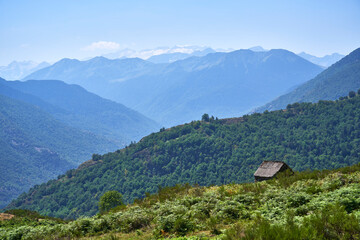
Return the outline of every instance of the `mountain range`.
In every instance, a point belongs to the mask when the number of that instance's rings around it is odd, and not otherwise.
[[[320,100],[335,100],[351,91],[357,91],[360,87],[360,48],[358,48],[322,72],[314,78],[299,86],[292,91],[275,99],[263,106],[256,109],[255,111],[260,112],[267,110],[274,110],[286,108],[286,105],[297,102],[316,102]]]
[[[35,79],[57,79],[70,83],[78,84],[99,95],[123,104],[155,120],[166,127],[191,121],[199,118],[204,112],[219,117],[240,116],[255,107],[262,105],[292,88],[312,78],[322,71],[321,67],[309,62],[289,51],[278,49],[256,52],[249,50],[240,50],[228,53],[211,53],[201,57],[191,57],[168,64],[155,64],[138,58],[130,59],[120,59],[112,60],[101,57],[83,61],[64,59],[47,68],[42,69],[27,76],[24,80]]]
[[[175,54],[172,56],[183,58],[190,56],[197,55],[205,55],[209,50],[213,52],[218,51],[229,51],[231,50],[218,49],[214,50],[209,47],[200,46],[182,45],[170,47],[159,47],[151,49],[136,50],[128,48],[124,49],[112,53],[101,55],[109,59],[130,58],[140,58],[146,60],[153,57],[156,59],[157,57],[163,55],[164,57],[160,57],[162,60],[167,58],[165,57],[170,55]],[[169,63],[168,61],[165,62]]]
[[[192,56],[204,56],[209,53],[220,52],[224,51],[228,52],[233,50],[226,49],[228,50],[220,49],[214,50],[208,47],[190,46],[175,46],[170,48],[166,47],[137,51],[130,49],[126,49],[113,53],[105,54],[104,57],[111,59],[116,59],[133,58],[138,57],[154,63],[169,63],[185,59]],[[6,66],[0,66],[0,77],[10,80],[19,80],[40,69],[50,66],[48,62],[37,63],[33,61],[14,61]],[[302,52],[298,54],[298,55],[313,63],[324,67],[328,67],[345,56],[335,53],[321,57],[319,57]],[[259,45],[248,49],[256,52],[267,51]]]
[[[110,91],[114,84],[152,72],[162,68],[162,65],[158,65],[138,58],[129,58],[112,60],[104,57],[96,57],[86,61],[81,61],[74,59],[63,59],[48,67],[35,72],[24,78],[23,80],[43,80],[54,79],[63,81],[70,84],[77,84],[85,88],[89,91],[99,95],[103,97],[107,97],[107,92]]]

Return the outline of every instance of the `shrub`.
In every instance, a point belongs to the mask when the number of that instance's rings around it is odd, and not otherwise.
[[[178,217],[174,223],[173,232],[180,236],[184,236],[189,232],[193,231],[195,229],[195,225],[190,220],[183,217]]]
[[[322,239],[360,239],[360,228],[359,219],[357,219],[355,215],[351,214],[346,214],[345,207],[338,204],[333,205],[329,205],[319,212],[311,216],[304,221],[303,228],[308,232]]]
[[[113,208],[118,206],[123,205],[122,196],[119,192],[115,191],[108,191],[100,198],[99,203],[99,208],[101,213],[108,211]]]

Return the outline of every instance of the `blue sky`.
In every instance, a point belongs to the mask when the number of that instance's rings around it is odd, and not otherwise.
[[[138,49],[147,49],[161,46],[190,45],[209,46],[215,48],[247,48],[258,45],[268,49],[275,48],[284,48],[297,53],[303,51],[320,56],[335,52],[347,54],[360,46],[360,0],[300,0],[296,1],[282,0],[245,1],[235,0],[143,0],[122,1],[118,0],[20,0],[0,0],[0,65],[5,65],[14,60],[55,61],[65,57],[81,59],[125,48]]]

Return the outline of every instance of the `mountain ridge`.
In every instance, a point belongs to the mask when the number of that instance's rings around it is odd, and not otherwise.
[[[5,81],[6,85],[26,94],[30,94],[35,97],[41,99],[42,103],[30,101],[32,103],[38,104],[59,120],[69,125],[83,130],[92,132],[106,137],[117,145],[119,148],[124,146],[129,142],[134,141],[151,132],[160,128],[160,126],[152,120],[123,105],[100,97],[87,91],[78,85],[72,84],[70,85],[58,80],[30,80],[25,82],[17,81]],[[45,104],[51,104],[52,108],[49,107]]]
[[[7,79],[16,80],[20,79],[36,71],[46,67],[50,66],[50,64],[46,62],[37,63],[32,61],[20,61],[22,62],[16,61],[12,62],[6,66],[0,66],[0,77]]]
[[[314,78],[304,83],[285,95],[280,96],[261,107],[255,109],[254,111],[259,112],[267,110],[275,110],[285,108],[287,104],[290,104],[296,102],[315,102],[321,100],[334,100],[346,94],[351,91],[357,91],[360,87],[360,48],[358,48],[322,72]]]
[[[322,68],[286,50],[272,50],[260,52],[256,52],[249,50],[239,50],[227,53],[210,53],[205,56],[199,57],[194,56],[168,64],[156,64],[138,59],[107,60],[102,58],[97,58],[113,63],[101,65],[91,64],[91,60],[85,61],[63,68],[56,64],[26,77],[25,79],[58,79],[66,82],[79,84],[88,90],[101,96],[123,104],[147,116],[165,126],[177,125],[197,119],[205,112],[218,117],[224,117],[239,116],[246,113],[255,107],[260,106],[277,96],[286,92],[291,88],[302,83],[318,74]],[[112,68],[116,65],[116,71]],[[267,92],[264,88],[268,88]]]
[[[261,105],[261,102],[271,98],[281,92],[285,92],[291,87],[305,81],[321,71],[321,68],[285,50],[274,50],[266,52],[254,52],[250,50],[239,50],[228,53],[211,53],[203,57],[192,57],[169,64],[158,74],[154,76],[141,76],[130,81],[121,82],[111,98],[117,101],[121,102],[168,126],[179,124],[196,119],[204,113],[220,117],[240,116],[252,108],[251,106]],[[143,99],[134,98],[139,92]],[[264,62],[264,56],[270,57]],[[293,62],[298,61],[298,65]],[[263,90],[268,87],[267,91]],[[296,69],[300,65],[300,69]]]
[[[322,56],[324,57],[319,57],[309,54],[305,52],[300,52],[302,53],[296,54],[298,55],[309,61],[326,68],[337,62],[344,57],[344,55],[337,53],[333,53],[328,55]]]

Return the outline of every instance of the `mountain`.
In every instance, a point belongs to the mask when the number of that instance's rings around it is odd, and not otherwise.
[[[0,226],[0,239],[14,239],[14,232],[19,239],[49,239],[71,239],[75,237],[83,239],[117,239],[176,239],[180,240],[229,239],[278,239],[282,240],[295,239],[325,239],[357,239],[360,231],[359,215],[360,211],[360,200],[359,179],[360,163],[353,166],[332,170],[297,172],[291,175],[287,174],[279,174],[273,180],[253,183],[239,184],[234,184],[206,187],[186,185],[178,185],[174,187],[159,188],[158,192],[127,206],[121,205],[91,217],[68,221],[41,215],[34,211],[18,209],[8,210],[0,215],[11,220],[3,220]],[[107,196],[111,195],[115,196],[116,192],[108,192]]]
[[[95,135],[91,133],[72,128],[58,121],[53,117],[38,107],[15,99],[4,96],[0,92],[0,166],[0,208],[6,206],[10,201],[21,193],[28,190],[32,186],[43,182],[55,177],[67,170],[76,166],[82,162],[91,158],[92,153],[96,152],[100,152],[104,153],[114,149],[115,145],[106,139]],[[0,91],[6,91],[9,95],[13,94],[19,96],[23,94],[0,83]],[[32,98],[32,96],[24,94],[22,98],[27,99]],[[41,103],[40,99],[33,98],[33,100]]]
[[[260,46],[255,46],[248,49],[255,52],[258,52],[269,51]]]
[[[199,118],[204,112],[219,117],[239,116],[249,111],[255,107],[260,106],[280,95],[285,93],[291,88],[312,78],[322,71],[322,68],[305,60],[291,52],[279,49],[262,52],[254,52],[250,50],[240,50],[227,53],[211,53],[201,57],[192,57],[169,64],[155,64],[139,59],[110,60],[103,58],[96,58],[82,62],[75,60],[64,59],[50,67],[41,70],[32,74],[24,79],[58,79],[66,82],[79,84],[88,90],[99,95],[123,104],[151,118],[165,126],[171,126],[184,123]]]
[[[51,65],[48,62],[36,63],[32,61],[24,61],[20,62],[14,61],[9,64],[10,65],[4,66],[0,66],[0,77],[7,79],[14,80],[20,79],[36,71],[49,66]]]
[[[140,76],[159,68],[157,65],[138,58],[131,58],[110,60],[104,57],[96,57],[86,61],[81,61],[74,59],[62,59],[51,66],[40,70],[31,74],[22,80],[49,80],[53,79],[65,81],[66,83],[73,84],[77,84],[85,88],[89,91],[99,95],[103,97],[107,96],[107,92],[111,90],[113,83],[115,83],[128,80],[128,79]]]
[[[191,57],[191,55],[187,53],[165,53],[167,54],[154,55],[147,59],[147,61],[154,63],[169,63],[174,62],[180,60],[187,59],[185,58]]]
[[[188,54],[192,55],[198,53],[205,52],[211,48],[207,47],[195,46],[186,45],[182,45],[184,46],[163,47],[159,47],[151,49],[136,50],[127,48],[111,53],[103,55],[105,57],[110,59],[129,58],[135,58],[148,59],[154,56],[168,54],[173,54],[182,53],[178,55],[180,56],[182,54]]]
[[[204,113],[220,117],[240,116],[253,108],[286,92],[289,88],[304,82],[318,74],[323,69],[309,62],[288,51],[279,49],[265,52],[254,52],[250,50],[240,50],[228,53],[212,53],[202,57],[192,57],[169,64],[155,74],[142,76],[114,84],[113,91],[108,93],[109,98],[133,108],[166,126],[171,126],[197,119]]]
[[[100,97],[87,91],[78,85],[70,85],[60,81],[52,80],[43,80],[39,81],[33,80],[24,82],[18,81],[1,81],[5,85],[21,92],[22,94],[13,94],[11,95],[4,93],[10,97],[29,102],[38,106],[52,115],[58,120],[67,124],[67,125],[103,136],[110,140],[119,148],[124,146],[132,141],[138,140],[142,137],[160,128],[158,124],[137,112],[128,108],[123,105]],[[30,95],[44,102],[35,101],[31,98],[23,99],[23,93]]]
[[[171,63],[176,61],[185,59],[192,56],[204,56],[210,53],[214,53],[216,51],[210,48],[205,48],[207,49],[191,52],[193,53],[181,53],[183,52],[168,53],[156,55],[154,55],[147,59],[147,61],[154,63]]]
[[[304,52],[302,52],[297,55],[315,64],[322,66],[326,68],[330,66],[338,61],[344,57],[345,56],[337,53],[334,53],[330,55],[326,55],[322,57],[318,57],[308,54]]]
[[[286,108],[287,104],[298,102],[316,102],[320,100],[335,100],[351,91],[355,91],[360,89],[360,48],[358,48],[345,57],[322,72],[314,78],[299,86],[292,91],[275,99],[274,100],[259,108],[255,109],[255,111],[260,112],[267,110],[274,110]]]
[[[93,157],[93,159],[83,164],[77,169],[71,170],[57,179],[33,188],[27,193],[22,195],[11,203],[7,208],[24,208],[38,211],[43,214],[69,218],[97,214],[98,200],[106,191],[115,190],[122,193],[125,202],[131,202],[137,198],[143,198],[146,192],[153,193],[162,187],[185,183],[204,185],[236,183],[253,181],[253,174],[263,160],[276,160],[285,161],[294,171],[303,171],[309,169],[325,169],[342,167],[359,163],[360,153],[358,145],[360,133],[360,94],[351,98],[335,101],[321,101],[315,104],[305,103],[289,105],[286,110],[251,114],[244,117],[218,120],[204,117],[204,121],[196,121],[168,129],[161,129],[160,132],[151,134],[137,143],[115,152]]]

